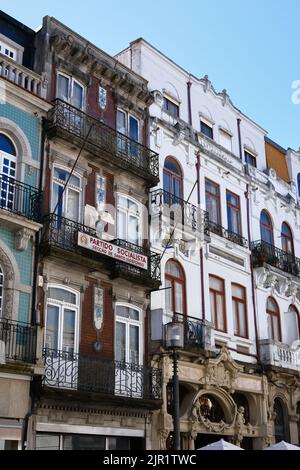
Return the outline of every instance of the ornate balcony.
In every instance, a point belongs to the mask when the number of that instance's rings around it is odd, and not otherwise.
[[[19,322],[4,318],[0,318],[0,364],[4,364],[13,361],[34,364],[36,361],[36,351],[37,327],[27,323]]]
[[[209,221],[209,228],[210,232],[220,236],[221,237],[225,238],[232,242],[237,244],[245,248],[248,248],[248,241],[243,237],[239,234],[231,231],[212,221]]]
[[[41,245],[41,249],[44,254],[56,253],[63,257],[68,253],[76,255],[76,261],[82,263],[86,262],[89,267],[94,266],[96,270],[100,263],[104,264],[110,271],[112,277],[122,277],[153,288],[160,286],[160,255],[152,252],[142,247],[120,239],[116,239],[109,242],[101,241],[97,238],[96,230],[79,223],[54,214],[50,214],[44,218],[44,225],[42,230]],[[94,241],[97,249],[97,242],[107,246],[107,250],[97,251],[89,249],[78,243],[78,233],[86,235],[86,241],[91,237]],[[116,258],[103,254],[119,248],[120,256]],[[133,260],[141,258],[144,262],[144,266],[130,263],[130,255]],[[128,262],[120,260],[127,258]],[[81,258],[79,261],[78,254]]]
[[[188,316],[182,315],[184,314],[174,313],[174,320],[178,321],[183,322],[184,326],[184,346],[187,348],[203,348],[205,343],[205,334],[208,333],[204,330],[207,326],[203,320],[194,317]]]
[[[150,199],[151,209],[153,213],[158,211],[160,215],[165,215],[174,223],[180,223],[184,230],[198,231],[203,230],[205,235],[209,236],[209,224],[208,213],[200,209],[198,211],[196,206],[178,197],[173,194],[162,189],[158,189],[150,192]]]
[[[47,130],[50,135],[58,135],[77,144],[81,147],[85,140],[85,148],[91,152],[96,158],[103,159],[106,164],[113,164],[117,166],[122,170],[126,169],[147,180],[150,186],[157,184],[159,180],[159,159],[158,154],[153,151],[103,123],[89,116],[83,112],[69,104],[59,99],[55,99],[53,107],[48,113]]]
[[[16,180],[1,173],[0,178],[0,209],[14,214],[26,217],[28,219],[38,222],[40,221],[40,211],[42,195],[42,192],[35,188],[25,183]]]
[[[300,345],[290,346],[282,343],[276,342],[273,340],[265,339],[267,340],[260,340],[260,344],[261,360],[264,364],[297,371],[300,372]]]
[[[295,276],[300,277],[300,259],[291,254],[284,251],[264,241],[260,240],[261,241],[256,241],[251,244],[252,255],[253,263],[253,267],[260,267],[266,264],[270,265],[278,269]]]
[[[43,87],[43,80],[41,76],[21,65],[16,63],[15,61],[4,55],[0,53],[0,76],[34,94],[40,97],[45,98],[46,92],[46,88]]]
[[[148,400],[161,400],[162,378],[162,373],[161,369],[146,367],[136,364],[103,359],[99,358],[91,358],[85,357],[77,353],[73,353],[56,350],[44,349],[43,353],[45,365],[45,371],[43,379],[43,385],[45,386],[88,393],[94,393],[110,395],[127,398],[134,398]]]

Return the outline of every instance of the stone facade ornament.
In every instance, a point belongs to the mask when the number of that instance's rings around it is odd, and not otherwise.
[[[34,236],[34,232],[32,230],[25,228],[20,228],[22,229],[18,229],[15,233],[15,246],[16,250],[22,251],[27,250],[28,246],[28,242],[30,238]]]
[[[224,346],[219,355],[216,359],[210,359],[206,360],[204,377],[200,381],[205,385],[213,385],[224,388],[230,391],[230,393],[234,393],[235,386],[235,382],[238,376],[242,369],[232,358],[228,350]]]
[[[203,79],[202,79],[204,83],[204,84],[203,88],[205,93],[211,89],[211,82],[208,77],[208,75],[205,75]]]

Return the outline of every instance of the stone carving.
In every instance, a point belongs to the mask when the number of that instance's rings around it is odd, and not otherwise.
[[[166,442],[170,432],[171,431],[167,429],[163,429],[159,431],[160,443],[160,450],[166,450],[167,448]]]
[[[241,406],[237,409],[235,421],[235,435],[236,445],[240,445],[241,442],[243,438],[243,432],[245,424],[244,412],[244,408],[245,407]]]
[[[223,347],[218,358],[214,359],[210,359],[206,360],[204,377],[201,379],[201,383],[208,385],[213,385],[225,388],[229,390],[231,394],[234,392],[235,382],[242,367],[236,364],[236,362],[232,359],[230,354],[227,349]]]
[[[206,92],[210,90],[212,85],[211,86],[211,81],[209,80],[208,75],[205,75],[202,80],[203,80],[204,84],[203,86],[204,92]]]
[[[30,238],[34,236],[34,232],[32,230],[25,228],[20,228],[22,229],[18,229],[15,233],[15,244],[16,250],[22,251],[27,250],[28,246],[28,242]]]

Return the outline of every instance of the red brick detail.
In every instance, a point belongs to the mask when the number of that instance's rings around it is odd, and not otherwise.
[[[98,333],[94,325],[93,316],[93,291],[96,284],[96,280],[89,280],[89,286],[85,289],[81,319],[81,331],[79,352],[83,357],[98,358],[104,358],[113,360],[114,356],[114,315],[112,299],[112,289],[111,285],[107,284],[101,286],[104,290],[104,315],[102,329]],[[100,341],[101,347],[100,353],[94,350],[94,345],[95,341]]]

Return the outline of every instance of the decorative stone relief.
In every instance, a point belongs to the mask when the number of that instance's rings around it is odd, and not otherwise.
[[[28,242],[30,238],[34,236],[34,232],[32,230],[25,228],[20,228],[22,229],[18,229],[15,233],[15,246],[16,250],[22,251],[27,250],[28,246]]]
[[[209,81],[208,75],[205,75],[202,80],[204,83],[203,88],[205,93],[210,90],[212,85],[210,79]]]
[[[219,356],[215,359],[207,359],[205,365],[205,371],[204,376],[200,381],[205,385],[213,385],[221,387],[227,389],[232,393],[234,392],[235,382],[242,368],[232,359],[230,354],[228,350],[224,347],[223,347]]]

